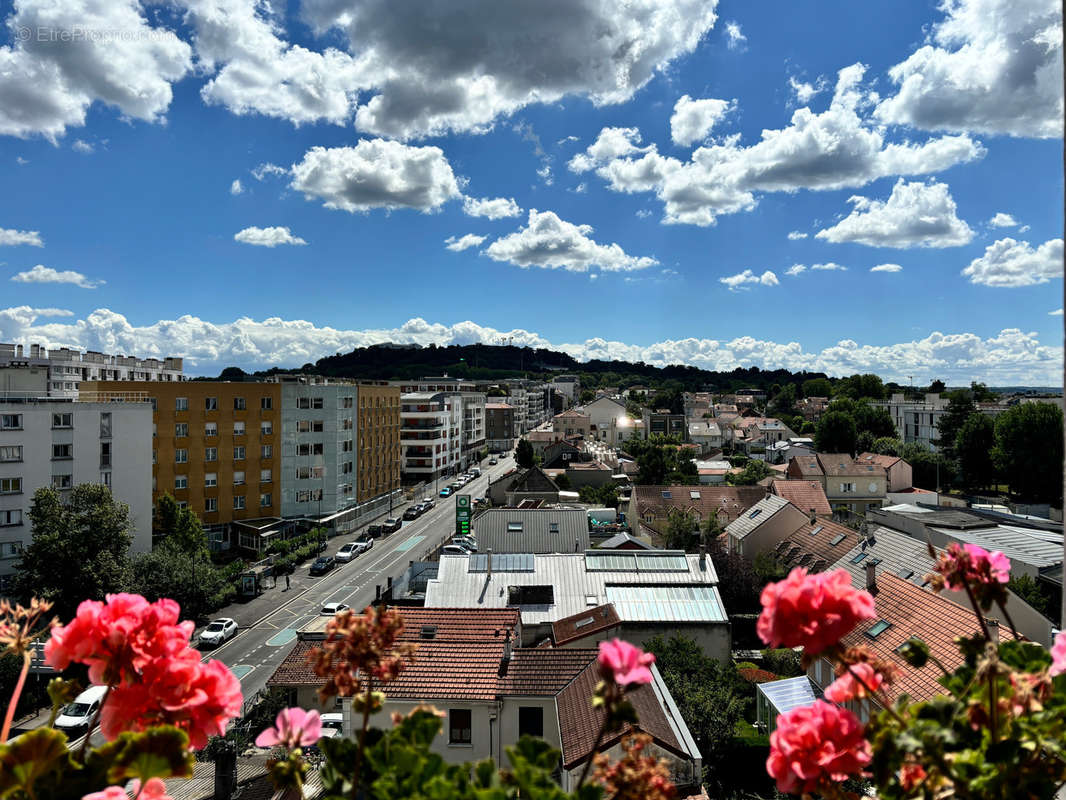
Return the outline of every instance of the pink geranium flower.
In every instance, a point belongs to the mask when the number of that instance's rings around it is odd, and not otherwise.
[[[968,585],[972,587],[991,586],[1008,583],[1010,578],[1010,561],[1002,552],[996,551],[990,552],[974,544],[961,545],[953,542],[939,558],[936,570],[941,574],[948,589],[959,591],[965,590]]]
[[[779,791],[796,794],[814,792],[826,782],[839,782],[862,773],[863,768],[871,761],[870,743],[865,740],[862,723],[849,711],[819,700],[808,706],[797,708],[778,717],[776,730],[770,736],[770,755],[767,761],[767,772],[776,780]]]
[[[144,785],[142,791],[140,780],[132,780],[131,789],[136,800],[173,800],[170,796],[166,794],[166,788],[164,782],[158,778],[151,778]],[[82,800],[128,800],[128,795],[122,787],[116,786],[110,786],[102,791],[93,793],[83,796]]]
[[[1051,649],[1051,653],[1053,661],[1050,670],[1050,676],[1056,676],[1066,672],[1066,631],[1059,633],[1056,638]]]
[[[304,746],[312,745],[320,739],[322,726],[320,716],[317,710],[306,711],[297,707],[284,709],[277,715],[275,727],[264,730],[255,740],[255,744],[260,747],[271,747],[281,745],[291,750]]]
[[[653,679],[652,673],[648,668],[655,660],[654,654],[644,652],[642,649],[617,638],[610,641],[600,641],[598,661],[602,673],[623,688],[651,683]]]
[[[838,643],[860,620],[873,618],[875,614],[873,597],[865,591],[857,590],[852,586],[850,574],[841,568],[833,572],[809,575],[804,567],[796,567],[784,581],[769,584],[764,588],[760,598],[763,608],[757,623],[757,633],[771,647],[788,647],[803,646],[807,654],[814,655]]]
[[[827,687],[824,693],[825,698],[831,702],[841,704],[853,699],[860,699],[869,696],[871,691],[876,691],[883,683],[883,676],[879,673],[868,663],[861,662],[850,665],[850,670],[839,677]]]

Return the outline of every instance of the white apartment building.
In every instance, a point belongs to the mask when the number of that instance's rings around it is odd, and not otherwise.
[[[429,481],[456,472],[460,467],[462,459],[462,435],[463,413],[461,397],[458,393],[436,392],[414,392],[401,394],[400,434],[401,470],[410,479]]]
[[[872,401],[871,406],[887,409],[896,428],[898,436],[903,443],[918,442],[935,453],[937,449],[934,441],[939,439],[939,420],[947,411],[949,401],[936,393],[927,393],[922,400],[907,399],[903,393],[893,394],[888,401]]]
[[[142,359],[120,355],[110,355],[94,351],[82,352],[65,348],[49,349],[37,344],[28,345],[0,343],[0,390],[3,389],[3,374],[8,367],[17,366],[44,367],[48,372],[47,396],[72,398],[78,396],[78,382],[112,380],[151,381],[183,381],[183,358],[169,357],[161,360],[153,358]]]
[[[554,378],[551,385],[554,390],[568,398],[567,406],[572,406],[577,402],[580,396],[580,381],[577,375],[559,375]]]
[[[0,596],[6,591],[23,549],[32,541],[29,511],[35,490],[51,486],[65,493],[78,484],[93,483],[109,486],[116,500],[128,504],[132,530],[131,554],[152,550],[152,459],[153,409],[147,394],[133,393],[122,402],[92,402],[0,393]]]
[[[461,450],[461,468],[465,468],[471,464],[476,464],[480,459],[480,453],[486,446],[486,406],[487,398],[485,394],[478,392],[461,392],[458,397],[462,409]]]

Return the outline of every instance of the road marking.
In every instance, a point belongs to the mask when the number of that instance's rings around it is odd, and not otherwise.
[[[411,549],[419,543],[427,538],[424,536],[420,535],[412,537],[398,547],[396,548],[396,552],[406,552]]]
[[[231,671],[235,676],[239,680],[250,673],[255,669],[254,665],[237,665],[231,668]]]
[[[297,638],[297,630],[293,628],[285,628],[273,637],[267,642],[268,645],[276,647],[285,645]]]

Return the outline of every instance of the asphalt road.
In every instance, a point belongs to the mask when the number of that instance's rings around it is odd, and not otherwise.
[[[323,604],[330,601],[346,603],[354,609],[361,609],[375,600],[377,585],[385,589],[389,577],[395,579],[404,573],[411,561],[417,561],[453,535],[455,523],[455,496],[444,498],[434,495],[435,507],[415,520],[404,522],[400,530],[375,540],[371,550],[317,578],[310,578],[311,584],[302,589],[293,586],[291,594],[282,594],[279,606],[251,625],[240,628],[237,636],[217,648],[202,648],[203,659],[218,659],[227,665],[239,679],[246,702],[265,687],[267,681],[290,650],[297,637],[297,631],[317,617]],[[501,460],[495,467],[484,463],[482,476],[469,483],[457,492],[478,497],[486,495],[489,481],[514,468],[513,456]],[[346,542],[359,538],[361,530],[348,537],[337,537],[331,540],[327,553],[334,554]],[[93,746],[103,745],[105,741],[96,727],[90,741]],[[440,480],[439,487],[447,486],[454,479]],[[408,505],[396,508],[396,516],[400,516]],[[309,564],[300,568],[306,574]]]

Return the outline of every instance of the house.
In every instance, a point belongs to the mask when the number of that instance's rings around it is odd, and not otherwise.
[[[688,422],[688,440],[701,447],[701,452],[706,452],[712,449],[721,449],[723,442],[722,430],[714,420],[700,420]]]
[[[472,762],[491,757],[499,764],[506,763],[505,748],[514,745],[522,735],[536,735],[561,752],[558,780],[564,791],[573,791],[584,764],[599,751],[618,759],[621,739],[634,729],[652,736],[651,755],[667,759],[672,777],[680,787],[693,788],[699,783],[702,767],[699,751],[657,669],[652,668],[653,681],[627,694],[637,711],[638,721],[608,734],[597,750],[596,740],[603,723],[602,712],[590,703],[598,680],[597,650],[588,648],[516,648],[522,630],[519,610],[511,608],[400,608],[405,624],[399,641],[417,646],[413,657],[405,659],[405,669],[384,688],[386,698],[383,708],[370,718],[372,727],[389,727],[392,714],[406,715],[420,705],[431,704],[445,714],[443,734],[435,739],[430,749],[450,764]],[[295,704],[307,708],[321,707],[316,692],[322,681],[306,664],[307,653],[324,638],[327,618],[321,618],[298,634],[298,641],[267,682],[268,687],[288,689]],[[348,697],[341,701],[344,734],[350,736],[357,727]]]
[[[635,551],[588,550],[583,553],[502,555],[481,553],[468,556],[445,555],[440,558],[437,577],[426,582],[426,606],[453,608],[517,608],[521,615],[523,646],[534,645],[551,636],[553,623],[611,602],[620,619],[622,638],[638,644],[665,632],[679,632],[696,640],[708,656],[726,661],[730,656],[730,625],[717,587],[718,577],[711,559],[705,555],[663,550]]]
[[[768,464],[786,464],[793,458],[800,456],[811,456],[816,454],[812,440],[804,437],[793,437],[786,440],[779,440],[766,447],[765,458]]]
[[[862,463],[845,454],[826,454],[821,453],[808,456],[798,456],[790,460],[786,472],[790,480],[819,481],[834,512],[839,515],[853,514],[861,516],[873,509],[881,507],[887,493],[887,476],[882,466],[870,462]]]
[[[696,464],[700,485],[710,485],[712,486],[724,484],[726,476],[731,471],[732,467],[728,461],[720,460],[697,460]]]
[[[795,405],[798,412],[803,416],[805,420],[812,422],[817,422],[821,416],[828,408],[829,402],[829,398],[825,397],[809,397],[797,401]]]
[[[748,510],[733,520],[726,526],[724,534],[730,552],[738,553],[753,560],[757,554],[774,549],[785,538],[805,524],[809,520],[806,514],[781,497],[774,495],[768,495],[756,503]]]
[[[766,495],[766,490],[761,487],[744,486],[728,487],[680,486],[637,486],[632,490],[627,516],[631,526],[637,534],[660,535],[666,530],[670,512],[676,510],[686,513],[697,523],[703,524],[711,514],[717,515],[720,525],[724,526],[745,512]]]
[[[581,408],[581,412],[589,417],[592,437],[601,441],[605,441],[614,446],[629,436],[630,432],[627,424],[629,420],[624,403],[611,399],[612,396],[600,397],[594,401],[586,404]],[[621,432],[626,435],[621,439],[617,438]]]
[[[866,465],[875,465],[884,469],[886,473],[887,487],[887,492],[899,492],[912,488],[913,484],[912,475],[912,469],[910,464],[898,456],[884,455],[864,452],[855,459],[857,464]]]
[[[572,462],[591,460],[591,455],[576,443],[580,440],[569,440],[563,439],[551,443],[544,447],[541,457],[541,466],[545,468],[566,468]]]
[[[771,492],[787,500],[801,510],[823,518],[832,516],[832,510],[826,497],[822,484],[815,480],[775,480],[771,484]]]
[[[809,520],[780,541],[774,549],[775,558],[787,570],[800,566],[807,568],[809,572],[822,572],[839,566],[839,561],[854,547],[859,547],[864,541],[859,533],[851,529],[828,520],[819,519]]]
[[[642,414],[643,429],[645,438],[649,438],[654,435],[673,436],[677,437],[682,441],[687,441],[688,428],[686,419],[683,413],[675,414],[666,409],[653,410],[645,408]]]
[[[816,454],[795,456],[789,460],[786,473],[789,480],[796,480],[817,481],[824,487],[825,474]]]
[[[564,553],[583,552],[590,547],[587,511],[580,509],[551,508],[533,509],[490,509],[476,516],[471,524],[480,552],[497,554],[504,553]]]
[[[591,439],[591,420],[588,415],[573,409],[569,409],[553,417],[553,430],[558,433],[562,433],[567,438],[578,435]]]
[[[516,506],[524,500],[539,500],[545,502],[558,502],[559,488],[551,478],[539,467],[533,467],[527,470],[516,470],[490,482],[487,495],[494,506]]]
[[[572,490],[579,491],[582,486],[589,486],[598,487],[614,481],[615,468],[610,465],[598,460],[572,462],[566,467],[565,474]]]
[[[536,430],[528,432],[523,438],[530,442],[535,454],[542,456],[544,451],[547,446],[555,442],[562,441],[565,437],[563,432]]]

